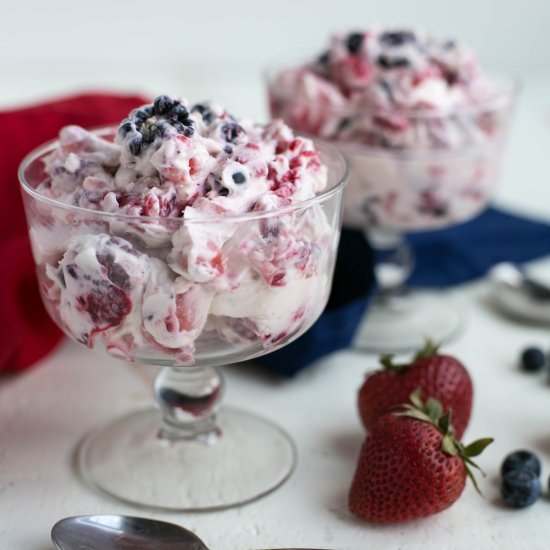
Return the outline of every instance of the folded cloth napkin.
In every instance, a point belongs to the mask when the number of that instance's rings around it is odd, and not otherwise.
[[[501,261],[520,263],[534,259],[550,253],[550,224],[524,218],[496,208],[489,208],[483,214],[468,222],[447,229],[406,235],[416,255],[416,266],[407,284],[411,286],[440,288],[466,282],[485,275],[492,266]],[[370,296],[375,286],[372,269],[372,255],[361,233],[348,230],[343,231],[331,299],[323,315],[306,334],[284,348],[254,360],[258,363],[283,376],[292,376],[324,355],[348,347],[362,318]]]
[[[38,291],[17,175],[18,166],[26,154],[44,142],[54,138],[63,126],[73,124],[89,127],[100,126],[119,122],[133,108],[147,102],[145,98],[128,95],[112,95],[96,93],[74,96],[29,107],[0,112],[0,126],[2,130],[0,137],[0,202],[4,207],[3,214],[0,219],[0,309],[3,325],[0,335],[0,372],[21,370],[33,364],[51,350],[63,336],[44,311]]]
[[[524,218],[501,209],[490,208],[472,221],[442,230],[408,235],[408,239],[415,253],[416,259],[416,266],[408,282],[409,286],[436,287],[444,287],[469,281],[485,275],[489,269],[498,262],[507,261],[521,263],[550,254],[550,226],[543,222]]]

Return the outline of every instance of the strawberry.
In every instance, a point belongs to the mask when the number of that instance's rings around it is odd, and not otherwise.
[[[358,393],[358,404],[359,414],[364,425],[370,431],[380,416],[389,412],[396,406],[408,401],[409,395],[419,387],[423,399],[432,397],[440,401],[444,409],[452,409],[456,438],[461,439],[469,421],[472,407],[473,389],[471,378],[462,363],[452,356],[439,354],[437,346],[428,340],[424,348],[407,364],[394,364],[391,356],[387,355],[380,358],[384,369],[368,374]]]
[[[469,466],[477,467],[470,458],[481,453],[486,446],[492,442],[490,438],[478,440],[466,447],[456,441],[450,419],[450,412],[443,413],[443,408],[437,400],[429,399],[424,405],[419,396],[419,391],[410,396],[412,404],[404,406],[400,412],[387,414],[379,418],[363,444],[349,495],[349,509],[362,519],[378,523],[396,523],[424,517],[441,511],[452,505],[460,497],[465,485],[466,475],[472,479],[474,486],[478,488]]]

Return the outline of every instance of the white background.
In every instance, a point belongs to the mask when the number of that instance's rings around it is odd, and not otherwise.
[[[514,123],[503,174],[495,199],[506,206],[550,220],[550,0],[375,0],[324,2],[310,0],[162,1],[0,0],[0,109],[72,91],[93,88],[185,95],[192,101],[208,98],[220,99],[237,115],[265,116],[265,96],[260,76],[264,65],[290,51],[320,52],[332,28],[361,28],[376,23],[416,23],[433,32],[461,38],[479,52],[482,63],[489,71],[520,75],[524,83]],[[355,407],[355,394],[367,370],[375,366],[376,358],[345,351],[324,359],[290,382],[276,382],[247,368],[229,368],[227,402],[265,415],[289,431],[298,445],[299,461],[295,474],[281,489],[254,504],[214,514],[155,514],[162,518],[195,529],[212,549],[311,546],[348,550],[372,549],[441,550],[548,550],[550,503],[548,492],[531,510],[517,511],[504,509],[499,498],[498,471],[503,455],[521,446],[535,450],[543,460],[543,486],[550,472],[549,391],[547,375],[527,376],[517,371],[517,353],[527,345],[548,346],[548,328],[514,323],[491,309],[487,279],[452,289],[451,296],[465,308],[468,318],[464,333],[446,350],[467,364],[476,388],[473,417],[466,441],[491,434],[496,439],[479,461],[489,476],[479,481],[486,498],[480,499],[470,486],[452,509],[420,522],[378,529],[354,519],[347,510],[346,495],[363,435]],[[70,469],[71,453],[85,431],[122,413],[151,403],[151,372],[93,355],[68,342],[32,369],[14,378],[0,377],[0,550],[49,550],[50,527],[63,516],[90,513],[151,514],[110,500],[85,488]],[[549,257],[542,266],[550,273]]]
[[[140,90],[150,93],[163,92],[187,96],[190,100],[217,99],[242,115],[265,116],[265,110],[260,77],[262,68],[291,51],[314,55],[323,50],[333,29],[364,28],[376,23],[417,25],[438,34],[461,38],[478,52],[483,65],[493,72],[513,73],[527,80],[550,76],[550,0],[466,0],[451,2],[442,0],[340,0],[333,2],[314,0],[161,0],[95,0],[86,2],[75,0],[0,0],[0,100],[11,105],[58,93],[88,88]]]

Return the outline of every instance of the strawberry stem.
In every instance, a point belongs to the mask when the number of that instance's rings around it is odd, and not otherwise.
[[[426,337],[424,347],[414,355],[410,362],[404,363],[394,363],[394,355],[390,354],[382,355],[379,360],[385,371],[395,371],[400,372],[405,371],[418,360],[428,358],[437,355],[439,351],[440,344],[436,344],[432,339]]]
[[[382,366],[383,366],[383,370],[390,371],[397,371],[399,372],[407,370],[410,365],[409,363],[394,363],[393,358],[395,357],[391,354],[387,354],[381,356],[379,360]]]
[[[410,404],[406,404],[402,405],[401,411],[393,414],[401,416],[407,416],[430,424],[437,428],[443,436],[441,444],[441,450],[451,456],[459,456],[465,465],[466,473],[471,480],[476,491],[482,495],[472,470],[473,467],[478,470],[484,476],[486,475],[481,469],[472,459],[472,457],[479,456],[489,444],[493,443],[493,438],[483,438],[475,441],[466,446],[456,440],[455,435],[455,431],[451,422],[451,410],[443,411],[443,407],[439,401],[433,398],[429,398],[426,402],[422,401],[420,388],[418,388],[409,396]]]
[[[413,362],[421,359],[428,358],[434,356],[438,354],[441,343],[436,343],[432,340],[430,338],[426,338],[425,341],[424,346],[414,357]]]

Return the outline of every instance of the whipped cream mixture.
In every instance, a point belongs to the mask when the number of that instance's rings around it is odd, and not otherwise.
[[[420,229],[443,226],[465,220],[479,212],[487,202],[495,183],[501,144],[512,101],[511,90],[503,90],[482,72],[474,54],[467,46],[451,39],[434,37],[420,30],[387,28],[374,28],[360,31],[333,34],[327,50],[314,60],[301,65],[285,68],[274,75],[269,84],[271,114],[282,118],[297,131],[334,141],[350,161],[352,172],[344,201],[344,223],[353,226],[378,226],[396,229]]]
[[[56,148],[44,159],[46,178],[35,190],[56,202],[56,207],[41,205],[45,223],[31,223],[31,238],[49,311],[75,340],[131,360],[157,358],[177,364],[194,364],[197,353],[227,352],[228,347],[249,350],[255,354],[291,338],[307,328],[320,313],[328,297],[330,273],[337,239],[320,204],[299,205],[323,191],[328,185],[327,171],[311,140],[297,137],[281,120],[262,125],[249,120],[237,120],[217,104],[205,102],[189,107],[185,100],[160,95],[153,103],[134,110],[119,126],[114,137],[72,126],[62,129]]]
[[[385,148],[436,148],[455,147],[479,138],[478,133],[484,130],[471,122],[472,115],[471,108],[494,97],[495,87],[483,74],[472,51],[461,43],[448,39],[439,39],[420,31],[404,30],[372,29],[363,32],[339,33],[332,37],[329,49],[314,61],[298,67],[282,70],[276,77],[271,97],[275,110],[281,109],[285,118],[294,127],[325,138],[359,142]],[[430,113],[443,116],[462,110],[453,120],[442,121],[436,117],[427,120],[419,115]]]

